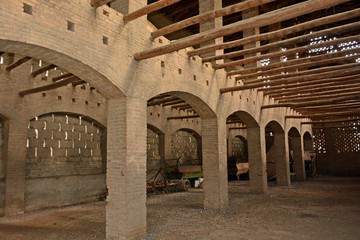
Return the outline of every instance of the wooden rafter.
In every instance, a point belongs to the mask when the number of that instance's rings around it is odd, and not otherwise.
[[[35,71],[31,73],[31,76],[34,78],[40,74],[41,74],[47,71],[56,68],[54,67],[58,67],[57,66],[53,64],[49,64],[51,65],[48,65],[44,67],[40,68]]]
[[[360,16],[358,9],[355,9],[350,11],[343,13],[336,14],[321,18],[310,21],[286,28],[275,31],[270,32],[251,36],[237,40],[220,44],[212,45],[196,49],[188,52],[188,56],[191,57],[196,55],[200,55],[218,50],[236,47],[247,44],[252,42],[268,40],[281,38],[289,34],[302,31],[324,25],[339,21],[345,20]]]
[[[177,97],[169,96],[170,97],[166,97],[161,99],[155,100],[148,102],[147,106],[152,106],[159,105],[164,103],[171,102],[179,100]]]
[[[25,57],[24,57],[18,60],[10,65],[6,67],[6,71],[9,72],[15,68],[26,62],[32,58],[27,56]]]
[[[252,54],[260,52],[264,52],[275,49],[277,50],[281,48],[289,46],[293,46],[294,44],[299,43],[306,41],[310,41],[310,39],[331,34],[332,35],[336,34],[336,35],[345,33],[360,28],[360,22],[351,23],[319,31],[303,35],[272,43],[261,46],[260,47],[250,48],[243,50],[214,56],[205,58],[202,59],[202,62],[209,62],[222,59],[228,59],[236,57],[244,56],[248,54]]]
[[[287,115],[286,114],[285,119],[308,119],[306,118],[313,119],[324,119],[330,117],[330,118],[343,117],[355,117],[359,115],[360,114],[360,110],[358,111],[353,111],[355,110],[347,111],[347,110],[345,111],[328,112],[324,113],[310,113],[299,115]]]
[[[114,2],[116,0],[91,0],[90,5],[95,8],[99,7],[108,3]]]
[[[324,67],[315,69],[301,71],[286,73],[288,74],[278,74],[270,76],[265,78],[250,80],[244,81],[245,84],[253,84],[260,83],[266,81],[273,81],[286,78],[289,79],[289,78],[305,76],[309,75],[313,75],[323,73],[328,73],[343,70],[354,68],[358,68],[360,65],[360,63],[355,62],[351,62],[351,63],[333,66]],[[235,79],[238,80],[240,79]]]
[[[52,80],[54,82],[64,79],[70,77],[75,76],[71,73],[65,73],[67,74],[63,74],[56,77],[53,77]]]
[[[267,88],[260,88],[256,89],[259,91],[263,91],[265,95],[266,94],[273,93],[277,93],[281,91],[294,90],[309,88],[316,86],[316,87],[321,86],[326,86],[339,85],[339,83],[343,84],[343,83],[347,84],[348,83],[358,82],[360,77],[360,74],[356,74],[354,75],[349,76],[334,78],[328,78],[316,80],[311,80],[283,85],[271,86]]]
[[[191,107],[189,104],[185,103],[185,104],[174,105],[170,107],[173,109],[176,109],[190,106]]]
[[[182,119],[199,118],[201,116],[197,115],[188,115],[186,116],[176,116],[168,117],[167,120],[171,120]]]
[[[360,118],[348,118],[344,119],[331,120],[321,121],[317,121],[305,122],[301,122],[299,123],[303,125],[314,124],[318,124],[335,123],[341,123],[348,122],[359,121],[360,119]],[[345,127],[350,127],[352,126],[346,125],[342,125]]]
[[[297,103],[301,103],[309,101],[318,100],[323,100],[328,99],[334,97],[334,95],[330,93],[317,93],[316,95],[312,94],[305,95],[287,96],[279,97],[275,99],[280,103],[285,103],[290,102]],[[349,92],[343,92],[337,95],[338,96],[359,96],[359,92],[357,91],[351,91]]]
[[[163,108],[165,106],[171,106],[177,104],[183,103],[186,102],[180,99],[177,100],[172,101],[170,102],[164,103],[162,104]]]
[[[256,7],[260,5],[275,1],[276,0],[250,0],[232,5],[221,9],[211,11],[191,17],[164,27],[151,33],[151,36],[154,38],[172,33],[178,30],[180,30],[195,24],[205,22],[212,19],[232,14],[251,8]]]
[[[329,99],[322,100],[310,101],[303,103],[285,103],[273,104],[265,105],[261,106],[261,109],[265,109],[283,107],[288,107],[296,109],[297,108],[308,106],[316,106],[325,105],[342,102],[359,98],[360,97],[355,95],[355,96],[351,95],[353,96],[346,96],[336,97]]]
[[[250,57],[243,59],[229,62],[221,64],[217,64],[213,65],[214,70],[215,69],[219,69],[231,67],[240,66],[251,63],[254,63],[263,59],[268,58],[273,58],[277,57],[288,56],[294,54],[305,52],[310,50],[316,48],[326,47],[345,42],[350,41],[355,41],[359,39],[360,35],[353,35],[355,36],[350,36],[346,37],[333,39],[333,40],[320,43],[311,45],[307,45],[305,46],[292,48],[285,51],[279,51],[261,55],[257,56]]]
[[[26,90],[20,91],[19,94],[22,97],[26,95],[36,93],[50,90],[58,88],[64,86],[73,82],[81,80],[77,77],[73,76],[60,81],[55,82],[50,84]]]
[[[218,28],[204,32],[178,40],[167,45],[137,53],[133,56],[137,60],[141,60],[161,55],[185,48],[187,47],[206,42],[213,39],[238,32],[244,30],[268,25],[286,20],[319,10],[326,8],[328,8],[347,1],[348,0],[312,0],[296,4],[267,13],[248,19],[244,20]]]
[[[228,92],[239,91],[256,88],[286,84],[293,83],[310,80],[322,79],[329,78],[346,76],[360,73],[360,69],[358,67],[354,67],[352,68],[348,68],[344,70],[334,71],[323,73],[312,74],[301,76],[294,77],[290,78],[286,78],[285,74],[283,79],[274,80],[269,82],[261,82],[250,84],[238,86],[223,88],[220,89],[220,93],[224,93]]]
[[[270,76],[268,75],[284,72],[296,71],[306,69],[313,67],[320,67],[324,66],[349,63],[354,61],[354,60],[359,57],[355,55],[351,56],[347,56],[347,54],[353,54],[358,52],[353,49],[344,50],[344,51],[328,54],[324,54],[317,56],[302,58],[291,60],[285,62],[281,62],[273,64],[270,64],[272,68],[265,68],[267,69],[258,68],[262,71],[245,74],[241,74],[241,76],[235,78],[240,79],[248,81],[255,78],[259,77]]]
[[[152,12],[159,10],[163,8],[171,5],[181,1],[182,0],[158,0],[160,1],[155,2],[137,10],[124,16],[123,19],[126,22],[133,20]]]
[[[340,91],[344,91],[347,89],[359,89],[360,85],[360,81],[356,78],[357,82],[353,83],[354,82],[348,83],[341,83],[341,85],[340,86],[338,82],[336,85],[336,83],[330,86],[322,86],[324,85],[317,86],[311,86],[301,89],[294,89],[290,91],[288,90],[266,93],[269,97],[275,97],[273,98],[280,97],[286,95],[298,95],[304,93],[310,94],[317,93],[321,93],[325,91],[332,90]]]

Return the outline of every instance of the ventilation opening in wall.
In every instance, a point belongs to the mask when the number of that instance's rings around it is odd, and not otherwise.
[[[108,45],[108,37],[104,36],[103,37],[103,43],[104,45]]]
[[[67,30],[72,31],[74,32],[75,30],[75,24],[73,22],[67,21]]]
[[[32,6],[25,3],[23,3],[23,12],[27,13],[28,14],[32,15]]]

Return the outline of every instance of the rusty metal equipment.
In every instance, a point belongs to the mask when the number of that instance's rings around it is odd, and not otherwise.
[[[187,191],[190,187],[191,186],[189,181],[185,179],[173,179],[171,180],[167,179],[166,175],[163,168],[160,168],[154,176],[147,179],[147,185],[146,187],[148,192],[153,192],[158,191],[166,193],[170,192]]]

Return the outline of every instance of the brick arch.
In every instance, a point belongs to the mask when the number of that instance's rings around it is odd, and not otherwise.
[[[247,127],[252,128],[258,128],[259,126],[259,124],[253,116],[248,112],[241,110],[240,111],[236,111],[235,113],[244,123]]]
[[[314,150],[313,141],[312,135],[309,133],[311,132],[305,131],[303,135],[304,149],[306,151],[312,151]]]
[[[280,123],[274,120],[269,121],[266,125],[266,127],[271,127],[275,134],[277,133],[280,134],[284,134],[284,130]]]
[[[209,102],[205,100],[202,95],[201,97],[198,90],[198,92],[189,89],[188,88],[189,92],[179,91],[171,91],[159,92],[155,94],[155,95],[162,94],[166,94],[177,97],[182,100],[183,100],[187,103],[198,113],[200,117],[206,119],[213,118],[217,117],[215,112],[210,106]],[[148,97],[148,100],[149,99],[154,96],[154,95]]]
[[[289,131],[288,130],[288,135],[292,137],[300,137],[300,133],[298,129],[295,127],[291,127]]]
[[[19,41],[15,41],[0,39],[0,49],[4,51],[22,55],[42,60],[49,63],[53,64],[74,74],[74,75],[87,82],[92,86],[96,88],[104,97],[109,98],[116,97],[120,97],[124,96],[123,92],[118,88],[120,87],[114,85],[112,81],[109,80],[109,78],[97,71],[89,65],[82,61],[75,58],[75,56],[69,56],[60,52],[56,50],[33,44],[23,42]]]

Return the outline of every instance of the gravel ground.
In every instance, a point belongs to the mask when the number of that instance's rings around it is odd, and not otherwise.
[[[254,240],[290,240],[320,239],[333,240],[354,240],[360,239],[360,178],[345,178],[318,176],[304,182],[294,182],[290,188],[279,187],[270,182],[268,194],[261,195],[249,193],[248,181],[229,181],[229,208],[221,212],[202,209],[203,197],[203,189],[192,189],[188,192],[165,194],[152,194],[148,196],[147,205],[148,209],[147,234],[144,240],[210,240],[227,239]],[[82,240],[105,239],[105,202],[99,202],[70,207],[33,212],[14,217],[0,218],[0,240],[26,240],[30,239],[63,240],[77,239]]]

